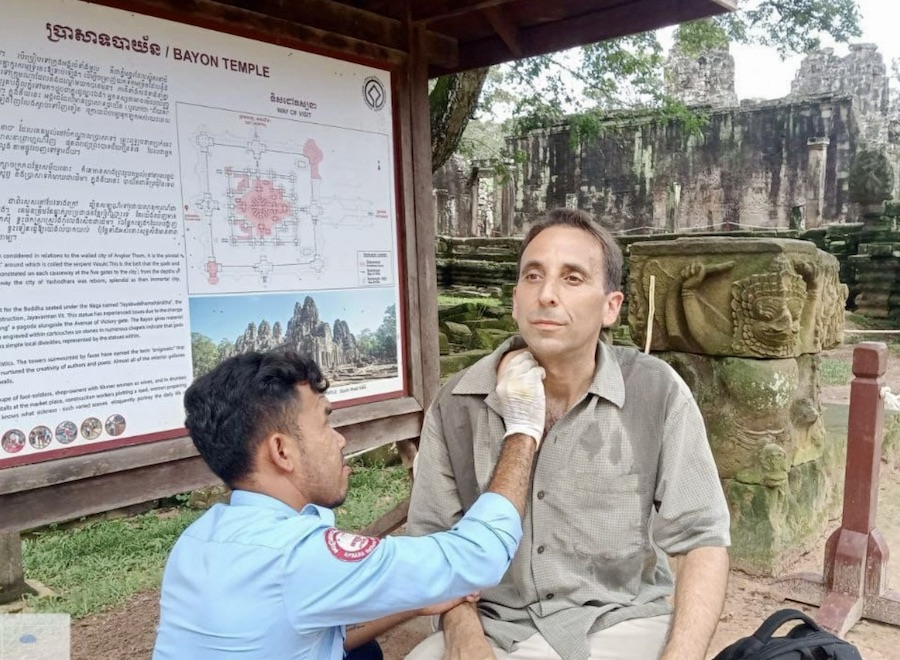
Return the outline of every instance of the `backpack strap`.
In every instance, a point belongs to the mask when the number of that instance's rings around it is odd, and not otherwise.
[[[783,609],[777,611],[768,617],[752,636],[764,644],[768,642],[779,628],[790,621],[799,620],[806,624],[816,631],[824,630],[810,617],[801,611],[793,609]]]

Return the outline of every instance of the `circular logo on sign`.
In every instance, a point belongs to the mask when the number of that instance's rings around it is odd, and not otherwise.
[[[325,534],[325,541],[328,549],[338,560],[352,562],[360,561],[373,552],[380,542],[379,538],[367,537],[341,531],[330,527]]]
[[[374,77],[369,77],[364,81],[363,90],[363,94],[365,102],[372,110],[379,111],[384,107],[387,97],[384,86],[378,78]]]

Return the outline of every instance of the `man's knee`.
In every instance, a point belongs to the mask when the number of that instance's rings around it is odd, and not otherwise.
[[[406,656],[406,660],[442,660],[445,648],[444,645],[443,632],[439,631],[428,637],[420,643]]]

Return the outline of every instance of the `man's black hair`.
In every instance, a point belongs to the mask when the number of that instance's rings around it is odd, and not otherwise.
[[[296,433],[295,417],[299,406],[298,384],[307,384],[317,393],[324,393],[329,385],[316,362],[295,352],[275,351],[271,352],[249,352],[226,359],[211,371],[195,380],[184,394],[185,424],[198,451],[211,470],[227,484],[232,487],[252,471],[255,452],[261,442],[275,432]]]

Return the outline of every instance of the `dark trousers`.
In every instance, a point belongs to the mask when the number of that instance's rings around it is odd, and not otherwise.
[[[373,640],[351,651],[345,656],[345,660],[383,660],[383,653],[377,641]]]

